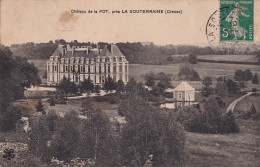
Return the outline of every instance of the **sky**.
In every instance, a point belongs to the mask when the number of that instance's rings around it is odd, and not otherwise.
[[[12,44],[16,44],[30,42],[46,42],[57,39],[64,39],[67,41],[77,40],[80,42],[106,42],[110,43],[123,42],[152,42],[159,45],[174,44],[172,45],[183,44],[190,44],[208,46],[209,44],[206,37],[206,24],[212,13],[218,9],[219,5],[219,0],[76,0],[1,0],[1,44],[8,46]],[[130,13],[122,13],[122,10],[144,10],[181,10],[183,14],[161,14],[149,13],[144,14]],[[255,0],[255,41],[258,42],[260,38],[259,22],[260,10],[260,0]],[[70,13],[72,9],[77,10],[97,10],[97,13]],[[99,13],[100,9],[101,10],[109,10],[109,13]],[[111,14],[115,10],[121,11],[121,13]]]

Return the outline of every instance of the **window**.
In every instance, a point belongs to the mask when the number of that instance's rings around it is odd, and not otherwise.
[[[117,72],[116,69],[116,65],[113,66],[113,71],[114,73]]]
[[[80,66],[81,70],[80,68],[80,72],[83,72],[83,66]]]
[[[56,65],[54,71],[56,72],[57,71],[57,67]]]
[[[101,66],[99,66],[99,73],[101,73]]]
[[[108,73],[110,73],[110,65],[108,65]]]
[[[119,72],[122,72],[122,64],[120,64],[119,67]]]
[[[65,70],[65,65],[63,65],[63,73]]]
[[[66,66],[65,69],[66,73],[68,70],[68,66]]]
[[[182,93],[178,93],[178,98],[181,99],[182,99]]]
[[[125,72],[127,72],[127,64],[125,64]]]

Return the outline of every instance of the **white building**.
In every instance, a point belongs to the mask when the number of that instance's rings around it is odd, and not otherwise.
[[[129,82],[128,81],[128,62],[124,56],[116,45],[112,45],[106,46],[102,49],[98,47],[93,49],[91,46],[73,46],[69,44],[65,45],[59,45],[47,63],[47,85],[54,85],[59,84],[63,77],[70,78],[71,82],[78,84],[86,79],[90,78],[94,84],[102,86],[107,78],[110,77],[116,81],[121,80],[125,83]]]
[[[177,106],[188,106],[194,104],[195,104],[195,88],[194,88],[189,84],[185,81],[183,81],[174,89],[173,90],[173,99],[176,107]]]

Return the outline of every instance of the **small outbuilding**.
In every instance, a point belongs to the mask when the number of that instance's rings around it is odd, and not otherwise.
[[[185,81],[183,81],[174,89],[173,90],[173,99],[176,104],[175,106],[180,106],[178,107],[184,106],[188,106],[194,104],[195,100],[195,88],[193,88],[190,84]]]

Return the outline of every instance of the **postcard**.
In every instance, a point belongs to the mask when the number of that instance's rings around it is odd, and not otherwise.
[[[26,167],[45,166],[124,167],[217,166],[259,166],[259,157],[260,83],[260,0],[109,0],[0,0],[0,166]]]

